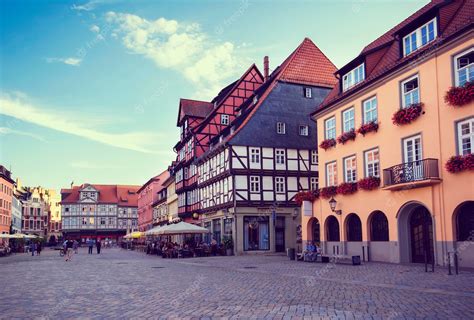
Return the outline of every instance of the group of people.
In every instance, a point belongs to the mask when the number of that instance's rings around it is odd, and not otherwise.
[[[29,250],[31,251],[31,255],[34,256],[35,254],[39,256],[41,253],[42,249],[42,245],[41,241],[36,241],[38,242],[32,241],[31,242],[29,245]]]
[[[146,254],[156,254],[165,258],[191,257],[198,256],[207,256],[211,255],[215,256],[224,249],[222,244],[219,245],[215,239],[213,239],[210,244],[200,241],[188,240],[183,244],[179,244],[175,242],[155,241],[148,241],[146,247]]]
[[[78,252],[79,244],[80,243],[76,240],[66,239],[63,244],[63,248],[65,255],[65,261],[70,261],[74,252],[76,255]],[[91,239],[88,239],[87,242],[88,250],[88,254],[93,254],[93,249],[95,243],[97,254],[100,254],[102,245],[100,238],[95,241]]]
[[[303,252],[303,260],[306,262],[312,262],[316,261],[317,257],[321,254],[321,250],[317,243],[311,242],[313,241],[308,241],[307,245],[304,251]]]

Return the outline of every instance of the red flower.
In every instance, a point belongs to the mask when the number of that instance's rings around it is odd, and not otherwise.
[[[347,195],[355,193],[357,190],[357,183],[341,183],[337,188],[337,193],[343,195]]]
[[[465,169],[464,162],[464,157],[459,155],[458,156],[454,156],[449,159],[445,165],[446,170],[451,173],[455,173],[463,171]]]
[[[322,141],[319,146],[323,149],[326,150],[330,148],[335,146],[336,144],[336,140],[332,138],[331,139],[327,139]]]
[[[459,107],[468,104],[474,100],[474,82],[467,82],[461,87],[451,87],[446,93],[444,99],[447,104],[452,106]]]
[[[365,124],[362,124],[360,128],[357,131],[358,133],[363,135],[364,136],[368,133],[373,131],[377,132],[379,127],[379,125],[377,122],[373,121]]]
[[[351,140],[355,140],[356,136],[355,130],[353,128],[351,131],[345,132],[337,138],[337,142],[343,144],[348,141]]]
[[[326,187],[321,189],[320,192],[320,196],[326,199],[328,199],[336,195],[337,193],[337,187],[335,186],[329,186],[331,187]]]
[[[392,122],[396,125],[401,125],[408,124],[415,120],[421,115],[423,107],[423,103],[416,103],[418,104],[413,104],[408,107],[401,109],[395,113],[392,117]]]
[[[474,154],[468,154],[463,157],[464,163],[463,165],[466,170],[474,170]]]
[[[372,176],[365,178],[358,181],[358,187],[361,189],[368,190],[372,190],[378,188],[380,185],[381,180],[377,177],[373,177]]]
[[[307,201],[314,202],[318,197],[319,199],[319,191],[317,190],[315,191],[302,191],[297,193],[294,199],[295,202],[300,206],[302,205],[303,201]]]

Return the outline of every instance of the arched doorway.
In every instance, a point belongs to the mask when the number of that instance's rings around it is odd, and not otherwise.
[[[416,202],[411,202],[406,204],[399,210],[398,217],[399,236],[400,246],[400,262],[424,263],[426,258],[426,262],[431,263],[434,258],[434,247],[433,224],[432,216],[428,210],[423,204]]]
[[[338,242],[340,241],[340,236],[339,223],[335,216],[330,215],[326,220],[326,237],[327,241],[331,241]]]
[[[320,224],[318,219],[313,217],[308,222],[308,228],[307,232],[308,236],[308,239],[318,244],[320,243]]]
[[[455,237],[457,241],[474,241],[474,201],[467,201],[459,205],[455,211],[455,219],[454,223],[455,227]]]
[[[371,214],[369,221],[370,225],[369,227],[370,233],[370,241],[376,241],[380,242],[384,241],[389,241],[389,229],[388,220],[385,214],[381,211],[376,211]]]
[[[356,214],[352,213],[352,214],[348,215],[346,219],[346,231],[347,241],[362,241],[362,226],[360,218]]]

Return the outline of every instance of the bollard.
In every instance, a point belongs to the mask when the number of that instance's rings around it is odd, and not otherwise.
[[[455,272],[457,276],[459,274],[458,267],[458,256],[456,251],[454,254],[454,258]]]
[[[449,251],[448,253],[448,275],[452,275],[451,268],[451,257]]]
[[[370,262],[370,246],[367,246],[367,262]]]
[[[365,246],[362,246],[363,261],[367,261],[365,259]]]
[[[425,268],[425,272],[429,272],[428,271],[427,262],[428,264],[427,257],[427,253],[425,249],[424,254],[424,258]]]

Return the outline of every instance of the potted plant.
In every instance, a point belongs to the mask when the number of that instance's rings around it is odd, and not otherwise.
[[[336,146],[336,140],[332,138],[330,139],[326,139],[321,142],[319,146],[323,149],[326,150],[335,146]]]
[[[326,199],[328,199],[336,195],[337,193],[337,186],[329,186],[331,187],[326,187],[321,189],[320,192],[320,196]]]
[[[356,136],[356,133],[354,129],[351,130],[346,132],[345,132],[342,134],[337,138],[337,142],[341,144],[345,144],[347,141],[351,140],[355,140]]]
[[[462,87],[451,87],[446,93],[444,99],[447,104],[456,107],[460,107],[470,103],[474,100],[474,81],[465,83]]]
[[[357,183],[341,183],[337,188],[337,193],[343,195],[347,195],[355,193],[357,190]]]
[[[379,127],[379,123],[375,121],[373,121],[361,125],[357,131],[358,133],[364,135],[370,132],[377,132]]]
[[[423,103],[415,103],[405,108],[398,110],[392,117],[392,122],[396,125],[400,126],[401,125],[409,124],[415,120],[422,114],[423,110]]]
[[[226,251],[226,255],[229,256],[233,255],[233,241],[232,236],[224,236],[223,241],[222,241],[224,245]]]
[[[380,178],[371,176],[362,179],[358,181],[358,186],[360,189],[367,190],[373,190],[379,187],[381,182]]]
[[[446,170],[451,173],[455,173],[460,172],[464,170],[464,157],[460,155],[456,155],[458,156],[453,156],[449,159],[445,165]]]

